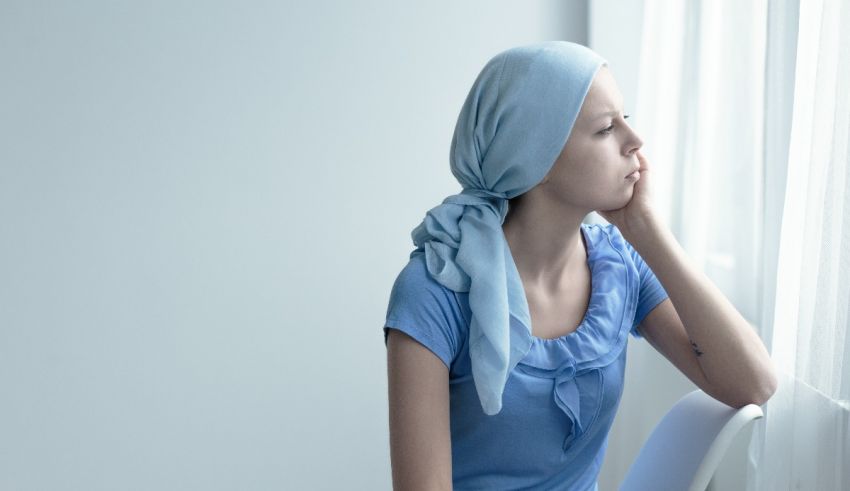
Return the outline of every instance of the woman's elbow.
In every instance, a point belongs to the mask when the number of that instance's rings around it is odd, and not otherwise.
[[[774,369],[772,368],[761,378],[761,382],[757,389],[751,391],[737,403],[731,406],[738,408],[743,407],[749,404],[754,404],[760,406],[764,405],[775,393],[778,387],[778,378]]]
[[[771,367],[766,376],[765,381],[754,403],[758,405],[763,405],[775,394],[778,388],[778,378],[775,369]]]

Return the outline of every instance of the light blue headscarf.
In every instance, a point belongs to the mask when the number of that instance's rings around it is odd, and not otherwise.
[[[409,257],[424,253],[429,274],[439,283],[456,292],[468,292],[472,315],[469,333],[469,351],[474,382],[485,415],[493,415],[501,412],[503,391],[510,372],[527,353],[532,343],[530,315],[523,287],[502,229],[508,206],[507,201],[533,188],[546,176],[565,145],[595,74],[607,61],[585,46],[565,41],[551,41],[507,49],[490,59],[476,79],[460,112],[451,144],[450,159],[451,171],[462,186],[462,192],[448,197],[439,205],[428,211],[423,221],[410,233],[416,248]],[[511,329],[510,315],[519,320],[524,329]]]

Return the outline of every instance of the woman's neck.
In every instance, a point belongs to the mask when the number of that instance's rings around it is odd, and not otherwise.
[[[539,290],[555,292],[561,290],[577,267],[585,267],[587,259],[587,249],[580,228],[586,213],[577,210],[573,212],[541,202],[511,203],[502,228],[518,271],[525,285],[532,286]]]

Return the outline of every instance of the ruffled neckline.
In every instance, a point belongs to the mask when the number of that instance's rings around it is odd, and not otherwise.
[[[626,250],[624,239],[619,233],[609,233],[597,224],[582,224],[580,228],[585,240],[588,256],[587,261],[591,271],[591,293],[588,307],[580,324],[574,331],[556,338],[540,338],[531,334],[530,315],[527,327],[524,322],[511,314],[510,323],[516,325],[511,329],[515,335],[519,334],[530,346],[528,352],[517,364],[546,371],[577,371],[589,368],[607,365],[619,355],[626,341],[631,325],[631,317],[627,313],[636,309],[637,293],[637,274],[622,253]],[[509,252],[506,256],[513,274],[520,277],[512,256]],[[609,224],[608,229],[613,230],[614,226]],[[505,238],[505,248],[509,246]],[[524,289],[519,281],[524,296]]]

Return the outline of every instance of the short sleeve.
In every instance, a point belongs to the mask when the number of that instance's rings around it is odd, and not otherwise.
[[[402,270],[396,279],[391,290],[384,328],[384,340],[386,345],[389,329],[393,328],[404,332],[433,352],[437,356],[450,368],[459,351],[462,328],[462,315],[454,292],[445,287],[432,278],[427,271],[424,260],[415,255]]]
[[[630,333],[637,338],[644,338],[637,329],[637,327],[649,313],[665,299],[668,298],[668,294],[652,271],[637,251],[628,242],[624,240],[625,243],[639,276],[639,290],[637,306],[633,324]]]

